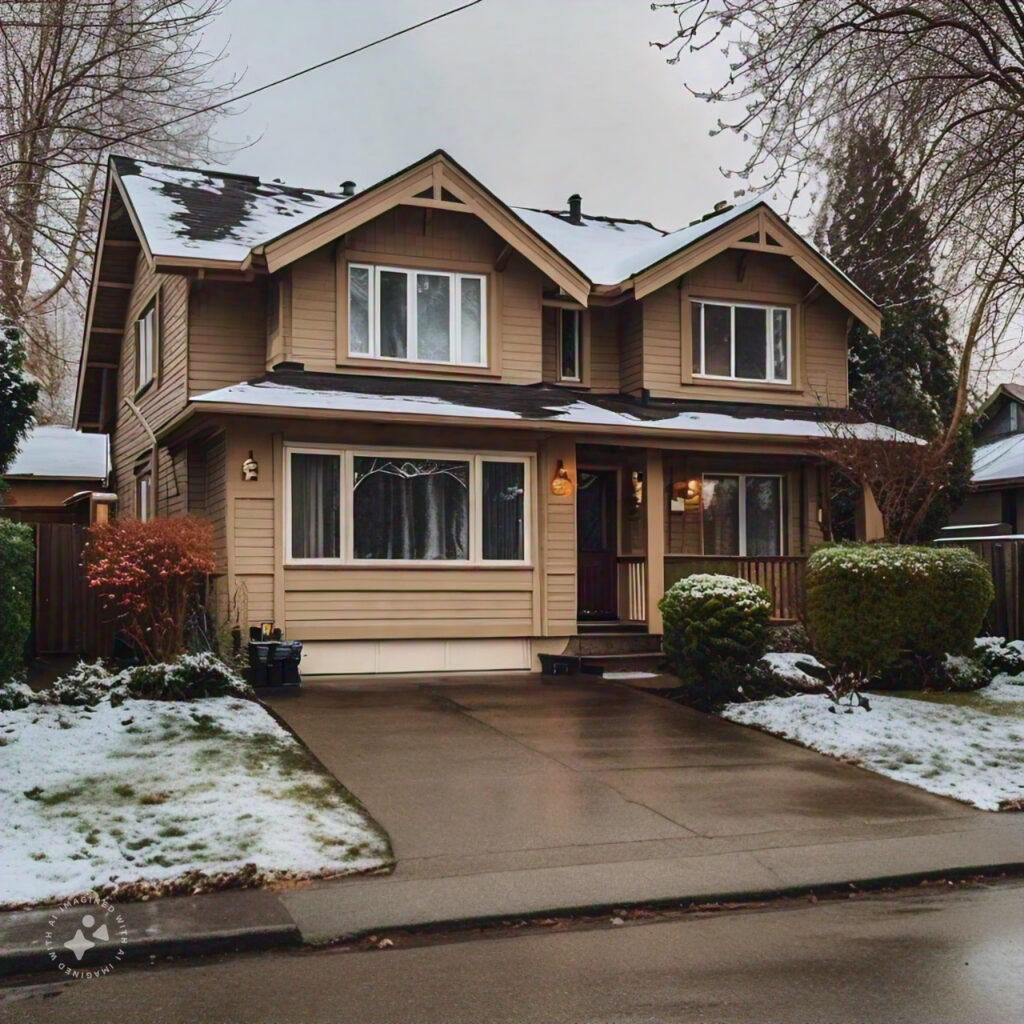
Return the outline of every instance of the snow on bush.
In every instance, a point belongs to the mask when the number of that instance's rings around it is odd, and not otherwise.
[[[968,655],[994,594],[989,569],[976,555],[965,549],[845,543],[820,547],[808,560],[806,579],[806,617],[816,652],[830,665],[866,680],[879,677],[907,657],[939,664],[945,654]]]
[[[711,574],[696,574],[673,583],[659,603],[663,618],[663,650],[670,669],[681,681],[684,701],[698,707],[711,708],[719,704],[750,678],[752,668],[765,651],[768,625],[772,609],[771,599],[764,588],[737,577]]]

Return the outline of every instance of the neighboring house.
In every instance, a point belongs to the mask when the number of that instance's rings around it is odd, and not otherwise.
[[[71,523],[89,520],[88,495],[104,491],[109,470],[108,439],[104,434],[87,433],[64,426],[50,425],[33,427],[20,446],[18,452],[4,476],[6,489],[0,492],[0,516],[35,523]]]
[[[562,652],[581,630],[609,623],[661,633],[657,602],[668,583],[696,571],[731,572],[759,580],[772,590],[778,618],[794,615],[806,553],[820,538],[828,478],[816,450],[847,405],[847,328],[855,318],[877,333],[881,316],[875,304],[760,199],[724,209],[671,234],[640,221],[589,216],[574,195],[564,212],[509,207],[440,150],[361,192],[347,181],[337,194],[300,189],[239,175],[112,159],[98,244],[76,406],[76,426],[110,433],[120,515],[198,513],[213,519],[226,594],[245,591],[248,623],[270,620],[306,644],[305,672],[536,669],[538,653]],[[878,535],[877,509],[867,500],[866,530]]]
[[[981,534],[1005,534],[1024,535],[1024,384],[1001,384],[987,400],[979,412],[973,431],[975,447],[970,493],[952,517],[945,536],[955,536],[973,528],[975,533],[981,528]]]

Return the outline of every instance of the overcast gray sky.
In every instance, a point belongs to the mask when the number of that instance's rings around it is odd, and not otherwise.
[[[684,78],[718,79],[724,66],[720,50],[671,68],[649,41],[670,37],[676,22],[670,12],[652,12],[648,0],[486,0],[478,6],[249,100],[244,112],[223,122],[219,133],[235,141],[256,141],[231,159],[231,169],[301,185],[334,188],[347,177],[364,186],[440,147],[446,149],[497,194],[514,205],[561,207],[570,193],[581,192],[585,212],[642,218],[668,229],[682,226],[743,185],[718,170],[741,163],[745,145],[734,136],[708,137],[720,111],[686,94]],[[208,42],[227,45],[226,71],[247,69],[242,88],[251,88],[456,5],[457,0],[232,0]]]

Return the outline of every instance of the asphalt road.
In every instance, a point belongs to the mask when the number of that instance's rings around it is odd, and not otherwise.
[[[368,952],[334,950],[261,954],[199,962],[119,968],[107,978],[64,983],[46,978],[0,990],[0,1019],[6,1022],[219,1022],[240,1021],[309,1022],[573,1022],[775,1021],[1020,1023],[1024,1018],[1024,883],[1014,882],[991,887],[796,904],[660,922],[608,925],[556,934],[538,929],[508,937],[474,939]]]

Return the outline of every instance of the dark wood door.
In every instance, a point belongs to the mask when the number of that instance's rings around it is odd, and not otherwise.
[[[618,618],[617,597],[617,565],[616,474],[614,470],[592,470],[580,469],[578,473],[577,504],[577,536],[578,620],[614,620]]]

